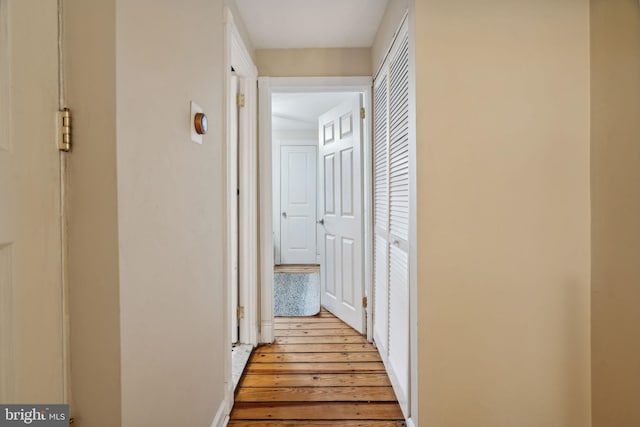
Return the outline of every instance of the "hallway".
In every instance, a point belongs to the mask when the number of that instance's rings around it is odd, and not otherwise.
[[[323,308],[316,317],[276,317],[276,338],[273,345],[260,347],[253,354],[237,389],[234,408],[228,426],[271,426],[294,425],[319,426],[337,425],[347,427],[363,426],[380,427],[395,427],[403,423],[403,417],[381,360],[375,348],[366,339]]]

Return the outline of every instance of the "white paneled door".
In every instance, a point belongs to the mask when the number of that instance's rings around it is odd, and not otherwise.
[[[281,264],[314,264],[316,260],[316,169],[317,146],[308,146],[282,145],[281,150],[281,211],[280,215],[281,227]]]
[[[322,115],[319,119],[319,192],[320,216],[318,230],[320,241],[321,275],[321,301],[323,306],[361,333],[364,331],[363,287],[362,220],[362,178],[361,170],[362,120],[360,116],[362,102],[359,94],[353,94],[350,100]]]
[[[61,249],[60,156],[56,146],[56,113],[58,106],[57,0],[0,0],[0,403],[61,403],[65,400],[64,385],[63,301]]]

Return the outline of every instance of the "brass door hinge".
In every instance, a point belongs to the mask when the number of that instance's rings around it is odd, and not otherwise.
[[[237,101],[237,105],[240,109],[241,108],[245,106],[245,98],[244,94],[237,94],[236,101]]]
[[[362,304],[363,308],[367,308],[368,302],[368,300],[366,296],[362,298]]]
[[[58,112],[58,129],[57,144],[59,150],[65,152],[70,152],[72,143],[71,136],[71,114],[69,108],[64,108],[63,110]]]
[[[237,318],[240,319],[244,318],[244,307],[242,306],[238,306],[237,309]]]
[[[360,112],[360,118],[363,119],[364,119],[366,114],[365,113],[365,108],[363,107],[361,107]]]

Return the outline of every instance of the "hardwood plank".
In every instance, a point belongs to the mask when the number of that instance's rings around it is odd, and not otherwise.
[[[390,386],[391,384],[389,379],[385,373],[303,373],[299,374],[246,374],[240,381],[239,387],[293,387],[304,386],[325,387],[348,386],[358,385],[359,386]]]
[[[336,336],[334,335],[355,336],[363,336],[354,330],[349,328],[337,328],[332,329],[327,329],[305,330],[292,329],[290,330],[278,330],[275,337],[284,336],[325,336],[329,335]]]
[[[317,316],[311,316],[301,317],[297,316],[293,317],[277,317],[274,319],[274,323],[277,324],[305,323],[334,323],[345,324],[342,321],[332,316],[325,316],[321,317]]]
[[[303,420],[287,421],[242,420],[240,421],[231,421],[227,424],[228,426],[247,427],[295,427],[299,426],[310,427],[324,427],[329,426],[336,427],[336,423],[333,421],[301,421]],[[341,419],[339,427],[399,427],[398,421],[387,421],[365,420],[360,421],[342,420]]]
[[[380,362],[342,362],[340,363],[261,363],[249,364],[245,369],[245,373],[272,373],[276,374],[295,373],[346,373],[369,372],[385,373],[384,365]]]
[[[305,344],[322,343],[326,344],[333,343],[339,344],[340,343],[359,343],[366,344],[367,342],[365,337],[360,335],[354,336],[351,335],[341,336],[324,335],[320,336],[310,336],[279,337],[275,337],[275,344]]]
[[[298,329],[302,330],[305,329],[345,329],[352,330],[349,326],[341,322],[316,322],[314,323],[286,323],[274,324],[275,333],[278,334],[277,330]]]
[[[380,403],[376,402],[368,403],[346,403],[342,402],[322,403],[275,402],[271,403],[257,403],[237,402],[230,416],[234,419],[258,419],[307,420],[311,419],[318,420],[355,420],[359,419],[376,420],[403,420],[402,413],[397,403]]]
[[[254,353],[251,357],[251,363],[284,363],[307,362],[320,362],[324,363],[341,362],[381,362],[378,352],[368,352],[338,353],[313,353],[309,354],[303,353]]]
[[[258,347],[254,352],[255,354],[268,353],[311,353],[334,352],[378,352],[371,344],[325,344],[321,343],[319,344],[313,343],[311,344],[274,344]]]
[[[305,273],[320,272],[320,266],[316,264],[300,264],[298,265],[278,265],[274,266],[274,273]]]
[[[281,402],[285,401],[294,402],[303,402],[366,401],[370,402],[379,401],[392,402],[396,400],[392,387],[361,387],[276,387],[254,388],[240,388],[236,394],[235,398],[236,402]]]
[[[321,310],[318,314],[314,315],[317,317],[335,317],[333,314],[325,310]]]

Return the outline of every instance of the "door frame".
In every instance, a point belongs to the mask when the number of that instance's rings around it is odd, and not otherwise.
[[[342,92],[360,92],[364,95],[363,103],[366,111],[363,128],[362,162],[363,240],[363,276],[365,293],[371,301],[372,289],[372,231],[372,147],[371,143],[372,115],[372,84],[373,80],[371,76],[361,76],[357,77],[258,77],[259,105],[259,117],[271,118],[272,94],[277,93]],[[259,216],[260,232],[260,296],[261,318],[260,343],[271,343],[274,339],[274,314],[273,293],[274,255],[273,238],[272,161],[272,129],[271,120],[259,120],[259,194],[260,212]],[[365,310],[367,341],[372,342],[372,316],[371,303]]]
[[[225,375],[225,399],[221,407],[229,414],[234,402],[234,390],[232,376],[231,343],[231,332],[232,316],[236,316],[236,310],[232,307],[230,290],[233,262],[231,247],[230,206],[238,200],[238,243],[240,248],[238,263],[239,285],[239,303],[244,309],[244,317],[239,320],[240,342],[256,346],[258,342],[258,295],[257,256],[258,252],[257,205],[258,196],[256,167],[257,163],[257,81],[258,71],[236,25],[230,9],[225,7],[224,18],[225,56],[224,65],[225,86],[224,93],[225,135],[224,148],[225,158],[224,185],[226,192],[224,211],[225,215],[225,253],[224,266],[225,270],[223,344],[227,349],[223,363]],[[238,111],[238,129],[240,136],[238,143],[238,187],[240,191],[239,199],[235,189],[229,189],[230,153],[230,116],[228,109],[232,102],[228,98],[232,66],[238,78],[238,89],[244,92],[245,106]],[[215,415],[223,417],[224,413]]]

